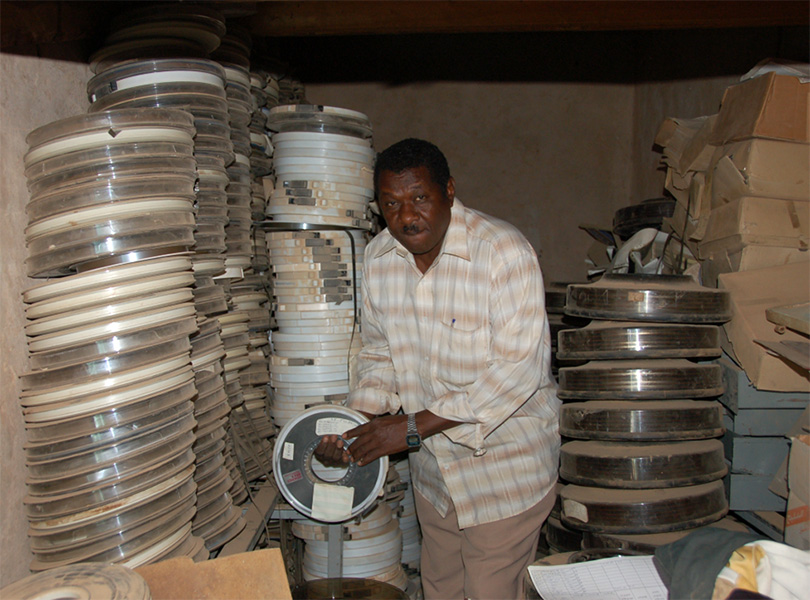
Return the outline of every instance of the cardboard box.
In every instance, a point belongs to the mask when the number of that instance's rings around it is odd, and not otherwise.
[[[669,117],[663,122],[655,138],[655,143],[663,148],[663,162],[682,175],[692,171],[705,171],[715,149],[708,144],[717,115],[712,115],[689,119]]]
[[[748,196],[787,199],[806,202],[810,201],[810,144],[760,139],[754,139],[721,146],[716,149],[711,161],[709,182],[712,208]]]
[[[700,258],[704,258],[721,250],[748,245],[755,245],[789,247],[807,250],[810,242],[810,203],[770,198],[744,197],[738,200],[712,209],[709,214],[705,233],[699,245]]]
[[[773,480],[769,486],[771,491],[781,497],[787,499],[789,495],[788,488],[788,456],[779,467]],[[810,405],[808,405],[794,424],[787,432],[786,437],[791,438],[804,434],[810,433]],[[774,413],[779,411],[770,411]]]
[[[719,113],[709,140],[713,145],[719,145],[734,141],[757,137],[810,142],[808,131],[808,96],[810,96],[810,83],[802,83],[798,77],[768,73],[731,86],[725,91]]]
[[[788,463],[788,481],[789,491],[787,507],[785,530],[785,543],[804,550],[810,550],[810,484],[807,480],[810,476],[810,435],[799,435],[791,439],[791,448]]]
[[[665,176],[664,187],[677,202],[685,208],[689,202],[689,193],[692,177],[696,174],[692,171],[685,175],[680,174],[673,167],[668,167]]]
[[[760,246],[742,243],[717,250],[711,252],[701,260],[701,280],[703,284],[712,287],[717,287],[719,274],[752,270],[810,261],[810,251],[804,249],[773,246]]]
[[[770,353],[753,340],[778,342],[785,341],[806,341],[806,336],[787,330],[783,333],[776,333],[774,324],[767,321],[765,312],[767,308],[794,303],[807,302],[810,298],[810,269],[806,262],[744,272],[723,274],[719,276],[719,288],[728,290],[731,295],[732,319],[724,327],[731,350],[755,387],[762,390],[794,392],[810,392],[810,377],[807,372]]]
[[[152,600],[210,600],[259,598],[278,600],[291,599],[291,593],[280,549],[265,549],[247,552],[196,563],[187,557],[179,557],[134,569],[148,582]]]

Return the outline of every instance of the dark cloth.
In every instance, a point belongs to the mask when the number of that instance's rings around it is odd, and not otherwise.
[[[670,600],[706,600],[712,597],[716,579],[718,575],[736,549],[759,539],[767,539],[760,535],[711,527],[707,527],[694,532],[675,542],[657,548],[655,552],[655,564],[663,581],[668,586]]]

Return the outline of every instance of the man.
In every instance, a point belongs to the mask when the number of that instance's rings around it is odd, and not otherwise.
[[[382,456],[409,450],[417,513],[423,533],[421,572],[425,599],[521,598],[525,568],[533,561],[541,526],[553,506],[559,446],[557,397],[549,366],[550,344],[541,272],[532,247],[514,226],[463,206],[454,194],[455,184],[444,156],[436,146],[421,140],[405,139],[379,154],[374,172],[377,198],[388,227],[366,247],[363,286],[363,349],[357,357],[355,378],[348,405],[372,417],[371,421],[345,433],[352,442],[346,450],[337,436],[325,436],[315,453],[327,460],[355,461],[362,466]]]

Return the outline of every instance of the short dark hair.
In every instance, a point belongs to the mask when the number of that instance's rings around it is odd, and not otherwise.
[[[374,179],[375,187],[378,183],[381,171],[399,173],[412,168],[426,167],[433,181],[441,188],[445,190],[450,177],[449,167],[445,156],[438,147],[427,141],[414,138],[407,138],[390,146],[377,155],[374,173]]]

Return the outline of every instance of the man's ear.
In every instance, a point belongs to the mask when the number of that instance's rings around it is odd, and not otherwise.
[[[452,202],[454,198],[455,194],[455,182],[452,176],[448,180],[446,188],[446,197]]]

